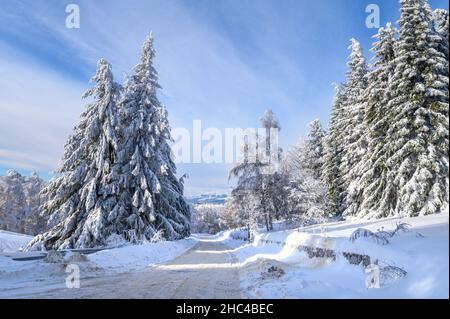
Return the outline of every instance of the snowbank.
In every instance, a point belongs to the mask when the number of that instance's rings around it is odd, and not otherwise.
[[[236,255],[241,265],[241,285],[249,297],[264,298],[449,298],[449,242],[449,213],[412,218],[389,218],[375,221],[357,222],[337,222],[298,228],[299,229],[258,234],[252,244],[233,239],[233,231],[221,233],[218,238],[231,248],[230,251]],[[367,289],[365,285],[366,275],[362,266],[350,265],[340,252],[351,252],[370,256],[372,260],[378,259],[381,265],[390,265],[402,268],[408,272],[407,276],[379,289]],[[359,239],[353,243],[349,241],[350,234],[358,228],[364,228],[374,231],[379,229],[393,230],[399,222],[411,224],[411,228],[409,232],[399,234],[392,238],[388,245],[380,245],[368,239]],[[299,245],[324,248],[333,250],[338,254],[335,261],[318,258],[309,259],[306,253],[295,248]],[[262,279],[265,269],[271,265],[283,268],[287,273],[278,279]],[[287,243],[287,245],[271,244],[266,241]]]
[[[25,246],[30,242],[33,237],[31,236],[26,235],[7,231],[0,230],[0,252],[15,252]]]

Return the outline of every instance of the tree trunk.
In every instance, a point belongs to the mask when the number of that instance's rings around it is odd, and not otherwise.
[[[267,214],[264,214],[265,223],[266,227],[266,230],[269,231],[269,225],[268,221]]]
[[[252,242],[253,238],[252,237],[251,227],[250,222],[247,226],[248,237],[248,241],[251,242]]]

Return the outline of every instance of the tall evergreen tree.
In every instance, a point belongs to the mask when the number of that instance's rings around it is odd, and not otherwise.
[[[375,61],[368,77],[368,86],[363,95],[365,106],[365,123],[366,125],[365,138],[367,142],[367,149],[361,160],[353,169],[353,174],[356,178],[352,181],[347,198],[349,205],[347,213],[351,215],[379,217],[385,212],[383,208],[378,207],[386,187],[387,170],[385,148],[387,142],[386,137],[386,133],[390,125],[391,120],[388,115],[388,110],[387,106],[390,99],[389,82],[392,75],[394,66],[392,62],[395,57],[394,49],[396,38],[396,31],[389,22],[385,28],[380,28],[377,34],[373,37],[378,40],[374,43],[372,50]]]
[[[158,76],[153,64],[155,53],[153,46],[153,38],[151,33],[144,43],[139,64],[134,68],[134,72],[126,86],[124,97],[120,104],[122,115],[123,136],[126,140],[120,150],[120,157],[124,164],[123,169],[124,174],[122,183],[126,200],[127,217],[125,237],[132,242],[152,238],[158,231],[165,238],[170,240],[182,238],[190,234],[190,209],[183,195],[183,182],[176,177],[176,167],[173,161],[169,142],[171,138],[166,108],[160,102],[157,97],[157,91],[160,87],[158,83]]]
[[[46,221],[41,215],[39,209],[44,201],[45,203],[45,197],[41,193],[42,189],[46,186],[46,182],[38,176],[37,172],[32,172],[31,176],[25,180],[25,183],[23,187],[25,193],[26,199],[26,207],[27,215],[24,221],[24,233],[32,235],[36,235],[42,233],[47,230]]]
[[[433,13],[433,31],[440,37],[437,41],[438,45],[437,49],[442,53],[443,53],[446,59],[448,66],[449,52],[449,15],[448,11],[441,9],[436,9]]]
[[[323,178],[324,155],[324,146],[325,132],[322,127],[320,120],[318,118],[309,124],[309,131],[307,135],[306,143],[305,147],[306,147],[303,157],[303,161],[306,169],[311,170],[311,173],[314,178],[319,180]]]
[[[287,192],[287,199],[284,205],[288,219],[296,220],[304,224],[323,222],[326,220],[328,215],[326,210],[327,200],[327,189],[324,177],[322,165],[324,161],[323,146],[324,132],[318,119],[309,124],[310,130],[305,138],[301,138],[297,144],[289,151],[284,158],[283,167],[283,172],[286,177],[282,185],[281,189],[277,191],[278,196],[282,198]]]
[[[104,244],[106,238],[115,228],[115,221],[107,218],[111,211],[119,210],[124,208],[121,200],[118,177],[120,173],[120,163],[118,163],[117,152],[119,144],[118,135],[118,113],[116,103],[119,95],[120,87],[114,82],[110,64],[102,58],[98,63],[96,73],[92,79],[96,85],[86,92],[84,97],[94,97],[94,102],[88,105],[86,111],[82,113],[80,123],[74,128],[74,132],[67,141],[60,167],[57,171],[60,175],[54,178],[44,190],[43,195],[48,199],[43,206],[43,214],[49,217],[49,222],[52,227],[49,231],[34,238],[28,247],[47,249],[89,247]]]
[[[385,193],[381,201],[381,207],[384,207],[385,215],[415,216],[436,213],[448,206],[448,186],[449,180],[448,155],[448,70],[443,70],[445,56],[436,49],[436,35],[433,31],[431,10],[426,0],[401,0],[401,17],[398,23],[400,27],[399,38],[395,47],[396,56],[393,62],[395,69],[389,86],[392,96],[388,104],[389,113],[392,123],[387,132],[387,142],[386,146],[388,174]]]
[[[354,169],[362,159],[367,147],[367,142],[365,134],[366,128],[364,121],[365,109],[364,93],[367,88],[367,83],[368,67],[360,43],[354,39],[351,39],[351,46],[350,44],[351,53],[349,57],[348,68],[346,83],[346,103],[343,110],[345,114],[344,123],[344,130],[343,141],[344,145],[342,159],[341,167],[340,167],[343,185],[345,201],[344,205],[347,214],[349,209],[352,205],[351,198],[347,196],[352,182],[357,178],[358,172]]]
[[[345,85],[337,85],[334,99],[331,114],[328,132],[325,138],[324,178],[327,186],[327,209],[328,213],[334,216],[341,215],[344,209],[344,193],[341,170],[340,169],[342,160],[344,145],[343,141],[345,112],[344,108],[346,103]]]

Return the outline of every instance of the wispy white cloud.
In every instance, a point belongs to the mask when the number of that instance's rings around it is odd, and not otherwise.
[[[37,64],[22,54],[9,47],[0,44],[0,51],[2,55],[0,62],[0,101],[0,162],[3,166],[15,168],[24,168],[47,171],[54,169],[61,154],[65,140],[76,122],[82,110],[81,96],[83,89],[79,83],[71,80]]]

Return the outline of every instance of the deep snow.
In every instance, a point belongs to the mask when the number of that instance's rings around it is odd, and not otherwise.
[[[337,222],[259,234],[253,244],[232,238],[245,235],[245,231],[234,230],[220,233],[214,236],[206,235],[200,237],[202,241],[216,242],[220,245],[225,244],[229,249],[220,250],[220,254],[228,255],[236,261],[232,265],[239,270],[241,291],[242,296],[250,298],[449,298],[449,242],[449,215],[447,213],[414,218],[390,218],[373,221],[358,221]],[[199,242],[199,237],[195,235],[187,239],[173,242],[149,243],[141,245],[132,245],[101,251],[87,256],[88,261],[76,263],[80,266],[82,279],[92,278],[93,283],[128,277],[139,280],[142,270],[150,276],[152,267],[164,270],[175,258],[182,263],[186,258],[177,258]],[[14,261],[9,258],[11,252],[27,244],[31,237],[7,232],[0,232],[0,242],[3,252],[0,252],[0,298],[23,297],[46,294],[51,295],[51,290],[65,288],[65,266],[72,261],[66,259],[63,263],[47,263],[42,260],[32,261]],[[352,265],[339,254],[344,251],[369,255],[373,259],[378,259],[380,264],[397,266],[407,271],[406,277],[388,282],[379,289],[366,289],[366,275],[362,266]],[[391,238],[389,245],[381,245],[365,238],[350,243],[349,237],[356,228],[364,228],[374,231],[380,229],[393,230],[400,221],[411,225],[411,230]],[[309,259],[305,253],[292,247],[298,245],[327,248],[336,251],[337,257],[335,261],[318,258]],[[272,265],[285,272],[278,277],[267,271]],[[192,271],[202,271],[202,267],[194,267],[191,260],[188,265],[193,279],[196,275]],[[264,240],[287,242],[285,246],[265,243]],[[218,252],[202,250],[201,254],[214,254]],[[202,260],[197,260],[198,265],[202,264]],[[177,269],[185,267],[177,264]],[[211,297],[206,295],[201,298]]]
[[[28,242],[34,237],[26,235],[7,231],[1,230],[0,231],[0,253],[5,252],[16,252],[20,249],[28,244]]]
[[[253,244],[245,244],[241,241],[232,239],[231,232],[225,232],[216,237],[230,247],[230,251],[237,256],[241,265],[241,286],[248,297],[257,298],[449,298],[449,215],[446,213],[414,218],[387,218],[382,220],[358,222],[339,222],[303,227],[293,230],[259,234]],[[350,252],[366,254],[379,261],[381,265],[390,265],[400,267],[408,272],[407,276],[378,289],[367,289],[365,283],[366,275],[362,266],[351,265],[340,255],[335,262],[322,259],[309,259],[305,253],[289,246],[263,243],[261,239],[332,249],[338,252]],[[388,245],[380,245],[368,239],[361,239],[353,243],[348,240],[353,231],[361,227],[374,231],[378,229],[393,230],[398,222],[408,223],[412,226],[409,232],[397,234]],[[287,273],[279,278],[263,278],[268,268],[273,265],[279,266]]]

